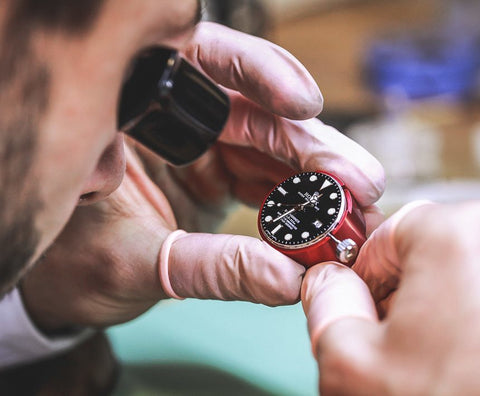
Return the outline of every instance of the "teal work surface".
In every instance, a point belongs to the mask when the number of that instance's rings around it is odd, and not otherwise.
[[[241,395],[317,395],[317,367],[311,355],[305,318],[300,304],[293,306],[272,308],[249,303],[190,300],[162,302],[134,321],[108,329],[108,334],[116,355],[122,363],[120,379],[116,389],[116,395]]]

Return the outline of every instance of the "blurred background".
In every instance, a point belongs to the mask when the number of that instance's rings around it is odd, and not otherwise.
[[[365,147],[381,161],[387,173],[387,189],[379,204],[388,215],[410,200],[424,198],[445,202],[474,199],[480,196],[480,23],[480,2],[473,0],[212,0],[206,3],[205,18],[269,39],[293,53],[313,75],[325,96],[325,107],[319,119],[332,125]],[[161,303],[136,321],[110,329],[108,334],[114,350],[122,363],[116,395],[316,395],[318,379],[316,365],[311,356],[305,320],[300,306],[271,308],[251,304],[186,300]],[[222,232],[256,236],[256,211],[240,206],[224,224]]]

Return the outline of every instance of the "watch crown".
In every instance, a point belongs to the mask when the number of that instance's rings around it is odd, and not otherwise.
[[[336,255],[340,262],[344,264],[349,264],[353,262],[356,258],[359,250],[357,244],[351,239],[346,239],[341,241],[337,244],[336,251]]]

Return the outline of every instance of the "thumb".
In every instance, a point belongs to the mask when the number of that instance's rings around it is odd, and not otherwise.
[[[160,278],[164,289],[170,297],[248,301],[273,306],[296,303],[299,299],[301,282],[305,271],[304,267],[275,250],[264,242],[254,238],[244,236],[220,234],[188,233],[178,230],[168,236],[161,248],[159,263]]]
[[[356,318],[376,322],[377,318],[375,306],[367,286],[350,268],[335,262],[327,262],[312,267],[307,271],[302,285],[301,296],[303,308],[306,315],[313,351],[316,356],[320,352],[319,348],[322,335],[325,329],[333,323],[346,319]]]
[[[383,394],[374,391],[378,376],[377,363],[377,356],[378,340],[381,339],[382,328],[379,326],[374,304],[367,287],[354,271],[347,267],[334,262],[328,262],[310,268],[307,272],[302,287],[302,301],[308,324],[312,345],[313,354],[318,362],[320,374],[320,394]]]

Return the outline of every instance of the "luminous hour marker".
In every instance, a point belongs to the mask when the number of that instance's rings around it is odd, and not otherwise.
[[[312,182],[316,181],[318,178],[316,175],[311,175],[313,176],[310,176],[309,180]]]
[[[313,224],[317,229],[322,227],[322,222],[318,220],[316,220]]]
[[[286,195],[288,193],[284,188],[280,187],[278,187],[278,191],[284,195]]]
[[[266,216],[265,219],[266,222],[268,222],[272,221],[273,217],[272,219],[272,216]]]
[[[282,225],[280,224],[272,230],[271,233],[273,235],[277,232],[282,228]]]
[[[284,238],[284,239],[288,241],[292,239],[292,234],[288,233],[287,233]]]
[[[275,202],[271,200],[265,204],[269,207],[273,207],[275,204]]]
[[[325,180],[320,189],[321,190],[333,184],[328,180]]]
[[[329,208],[327,212],[329,215],[333,215],[336,211],[335,208],[331,208],[330,209]]]
[[[333,192],[335,193],[331,193],[329,197],[331,197],[329,198],[333,200],[336,199],[338,195],[336,194],[338,193]]]
[[[301,237],[305,239],[309,237],[310,233],[309,235],[309,232],[303,232],[301,235]]]
[[[296,184],[300,183],[301,179],[299,177],[295,177],[293,180],[293,183]]]

